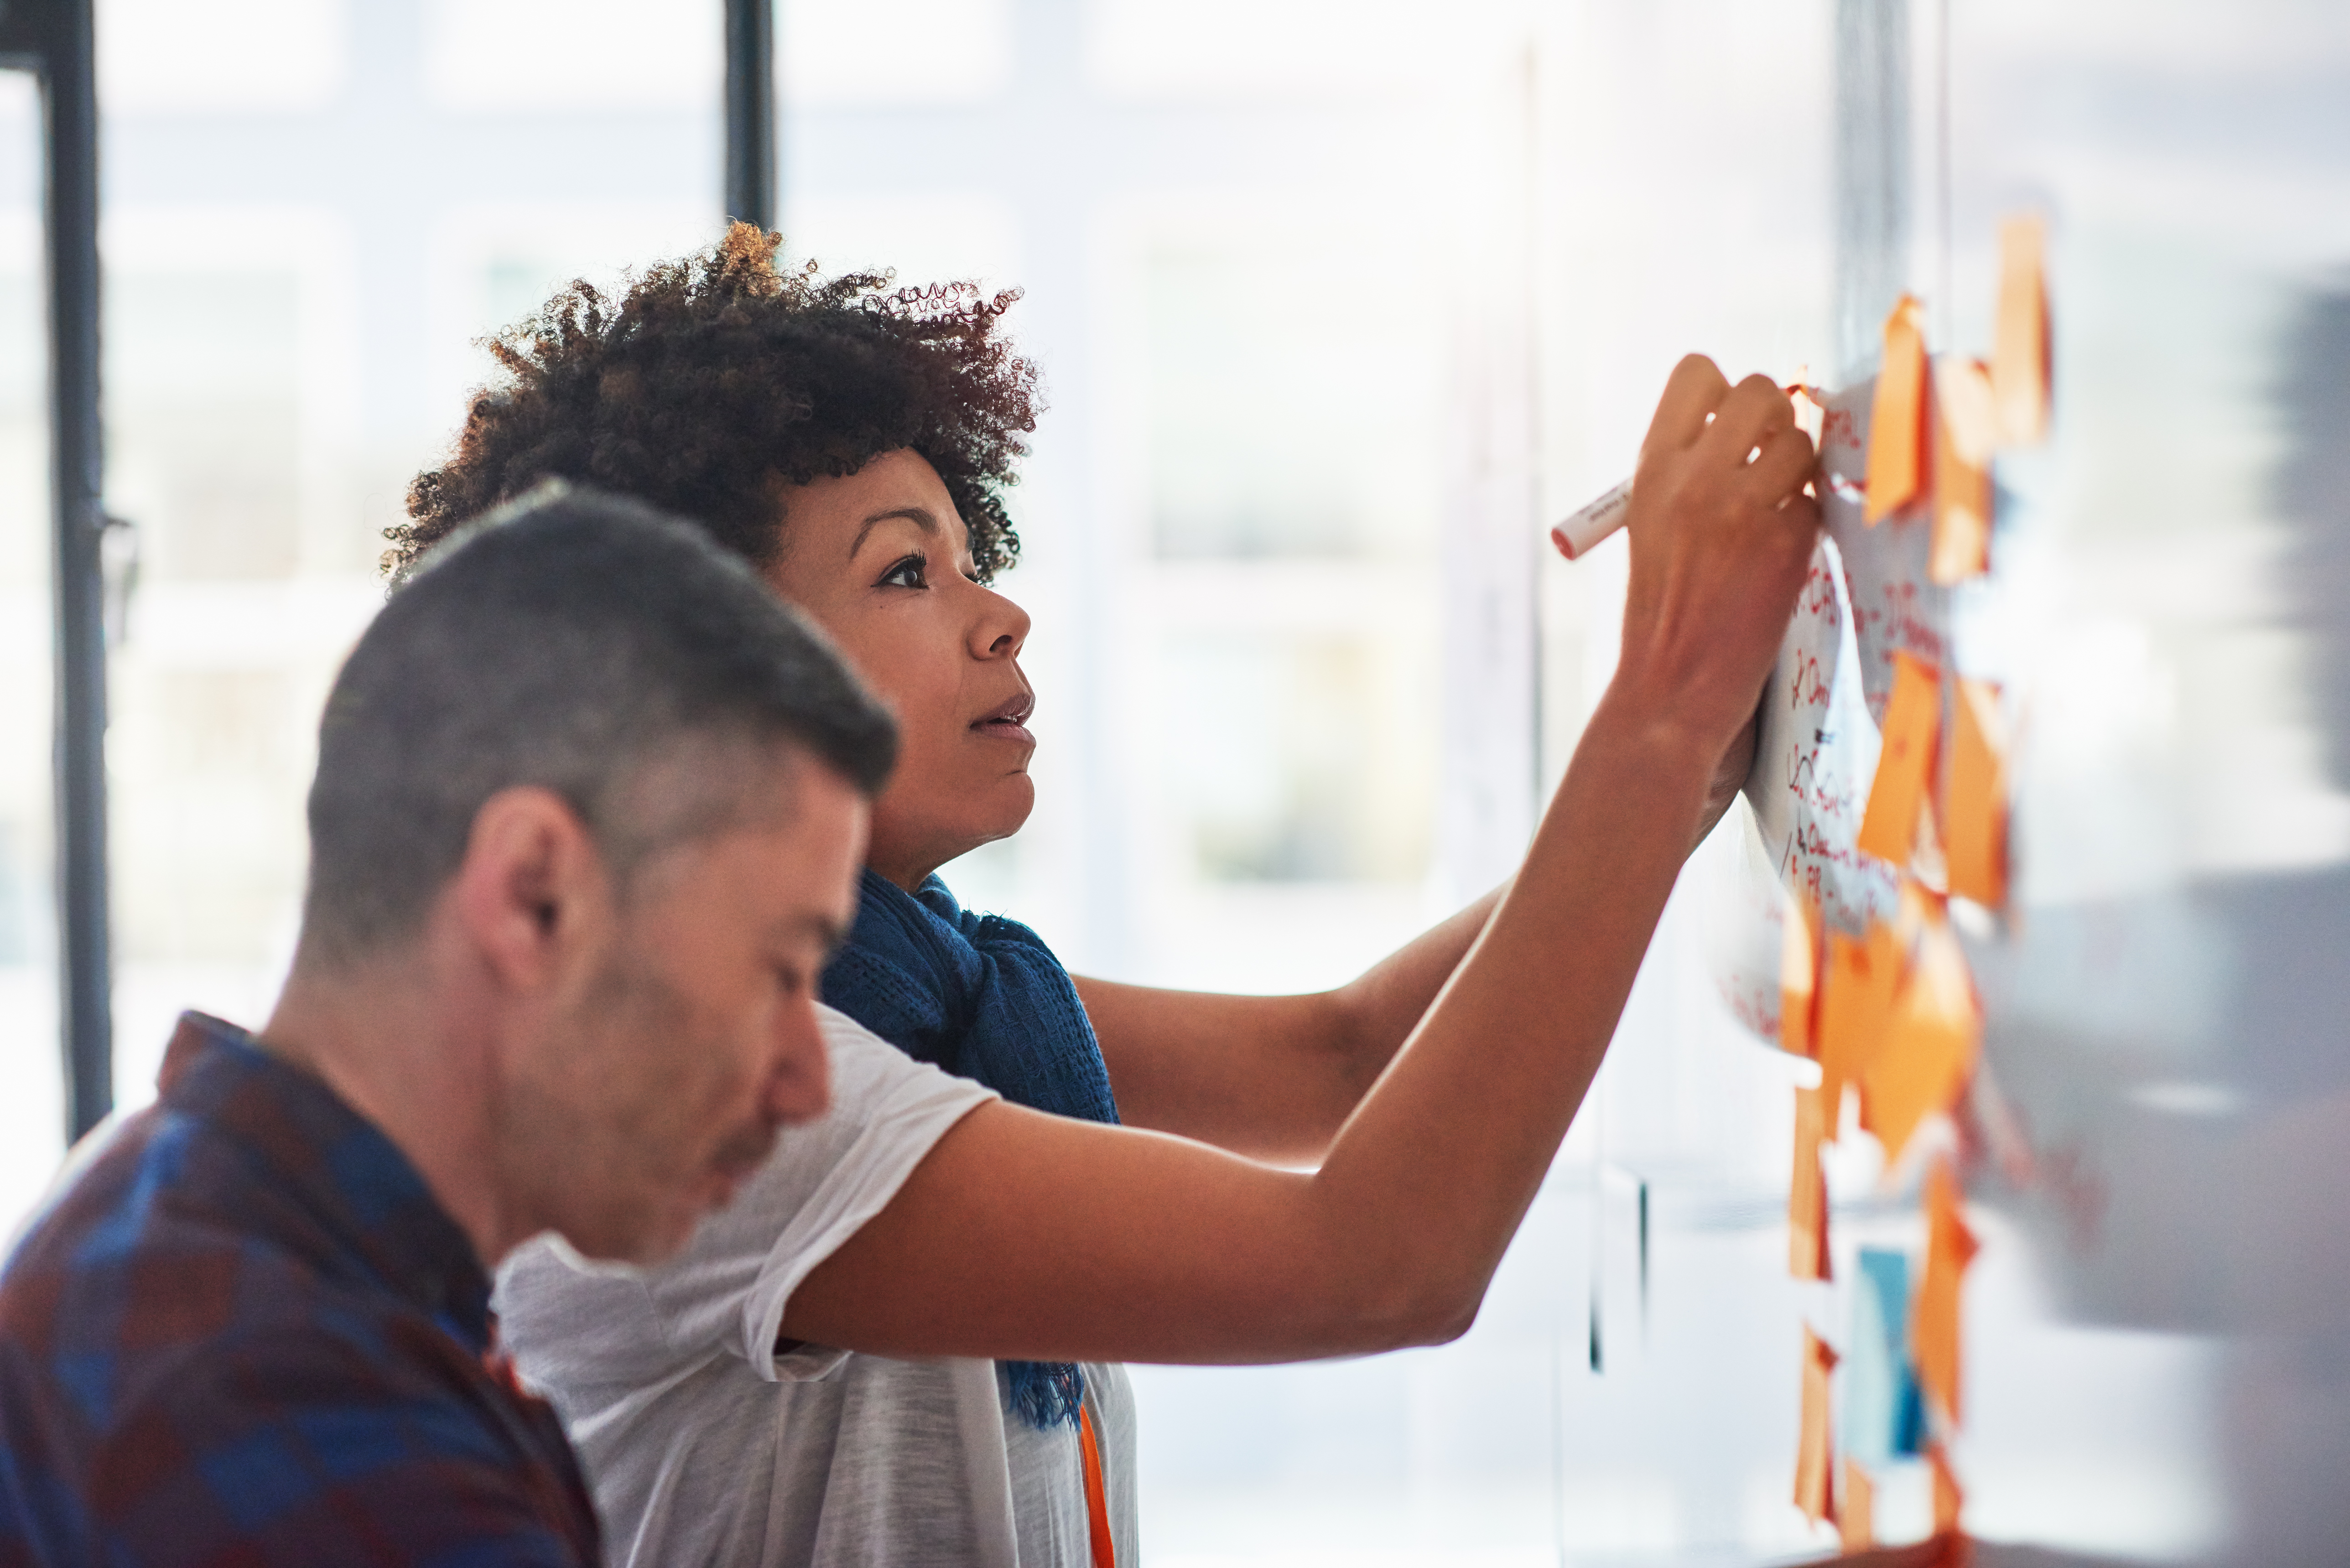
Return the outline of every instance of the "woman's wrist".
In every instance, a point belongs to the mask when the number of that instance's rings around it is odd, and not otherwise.
[[[1709,715],[1694,712],[1684,693],[1669,684],[1642,680],[1637,671],[1620,668],[1602,696],[1585,732],[1584,745],[1601,741],[1621,755],[1643,757],[1669,774],[1684,776],[1700,792],[1734,736],[1737,726],[1725,727]]]

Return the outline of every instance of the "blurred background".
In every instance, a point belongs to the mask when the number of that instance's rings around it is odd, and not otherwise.
[[[1541,530],[1627,472],[1653,398],[1679,354],[1835,384],[1883,312],[1849,321],[1854,103],[1877,102],[1880,282],[1929,297],[1936,348],[1988,348],[1995,219],[2029,206],[2055,223],[2060,442],[2018,485],[2042,519],[2002,645],[2013,679],[2046,671],[2031,898],[2066,906],[2341,861],[2350,811],[2329,770],[2322,624],[2287,549],[2339,524],[2340,368],[2350,236],[2350,22],[2327,0],[2034,6],[2017,0],[782,0],[775,13],[781,226],[790,256],[1026,290],[1010,321],[1050,400],[1012,507],[1027,549],[1001,587],[1032,611],[1040,806],[1025,832],[947,869],[965,902],[1027,919],[1077,971],[1149,983],[1271,992],[1336,984],[1508,873],[1612,666],[1623,543],[1567,566]],[[115,1099],[141,1105],[177,1010],[264,1018],[295,938],[314,722],[338,660],[382,597],[376,563],[410,477],[442,452],[489,363],[477,343],[575,275],[604,283],[720,232],[723,45],[720,0],[98,0],[106,509],[135,525],[114,542],[109,753]],[[1805,1068],[1739,1032],[1711,983],[1708,903],[1745,831],[1741,809],[1691,862],[1599,1085],[1472,1333],[1456,1345],[1346,1365],[1240,1372],[1140,1368],[1144,1534],[1152,1564],[1747,1563],[1826,1545],[1791,1504],[1799,1321],[1840,1322],[1841,1298],[1783,1277],[1789,1092]],[[2224,1434],[2255,1396],[2210,1320],[2083,1300],[2023,1202],[1982,1219],[1991,1244],[1970,1283],[1970,1524],[1982,1534],[2124,1560],[2190,1561],[2222,1551],[2251,1496]],[[24,73],[0,69],[0,1230],[33,1205],[64,1149],[52,851],[51,637],[38,97]],[[1863,1163],[1833,1169],[1843,1246],[1907,1235]],[[1924,1530],[1923,1469],[1888,1466],[1878,1510],[1889,1535]],[[2188,981],[2148,937],[2116,986]],[[2202,1136],[2246,1099],[2158,1096]],[[2048,1093],[2113,1079],[2107,1053]]]

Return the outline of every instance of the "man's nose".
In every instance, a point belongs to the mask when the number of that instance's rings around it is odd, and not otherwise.
[[[775,1057],[770,1077],[766,1108],[771,1119],[781,1125],[801,1124],[821,1116],[830,1105],[829,1057],[812,1001],[786,1007],[776,1023]]]

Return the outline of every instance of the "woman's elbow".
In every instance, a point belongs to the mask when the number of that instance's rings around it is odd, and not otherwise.
[[[1482,1305],[1484,1283],[1433,1281],[1403,1285],[1387,1282],[1346,1293],[1346,1303],[1339,1321],[1331,1325],[1334,1355],[1363,1355],[1439,1345],[1458,1340],[1473,1325]]]
[[[1421,1308],[1411,1328],[1410,1336],[1394,1348],[1430,1347],[1453,1343],[1466,1334],[1478,1317],[1482,1303],[1483,1287],[1482,1282],[1476,1287],[1437,1295]]]

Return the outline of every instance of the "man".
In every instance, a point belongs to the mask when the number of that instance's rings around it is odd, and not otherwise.
[[[597,1563],[597,1517],[558,1423],[515,1385],[494,1343],[488,1271],[525,1238],[550,1231],[585,1258],[646,1261],[666,1255],[766,1157],[780,1127],[822,1113],[829,1079],[815,1005],[816,977],[849,919],[868,807],[894,760],[894,725],[821,639],[696,531],[630,503],[554,490],[448,542],[400,588],[360,641],[328,697],[309,810],[313,858],[299,949],[282,999],[259,1035],[190,1013],[171,1044],[159,1104],[124,1122],[39,1218],[0,1275],[0,1563]],[[984,1092],[966,1084],[918,1103],[898,1176]],[[953,1082],[876,1045],[904,1078]]]

